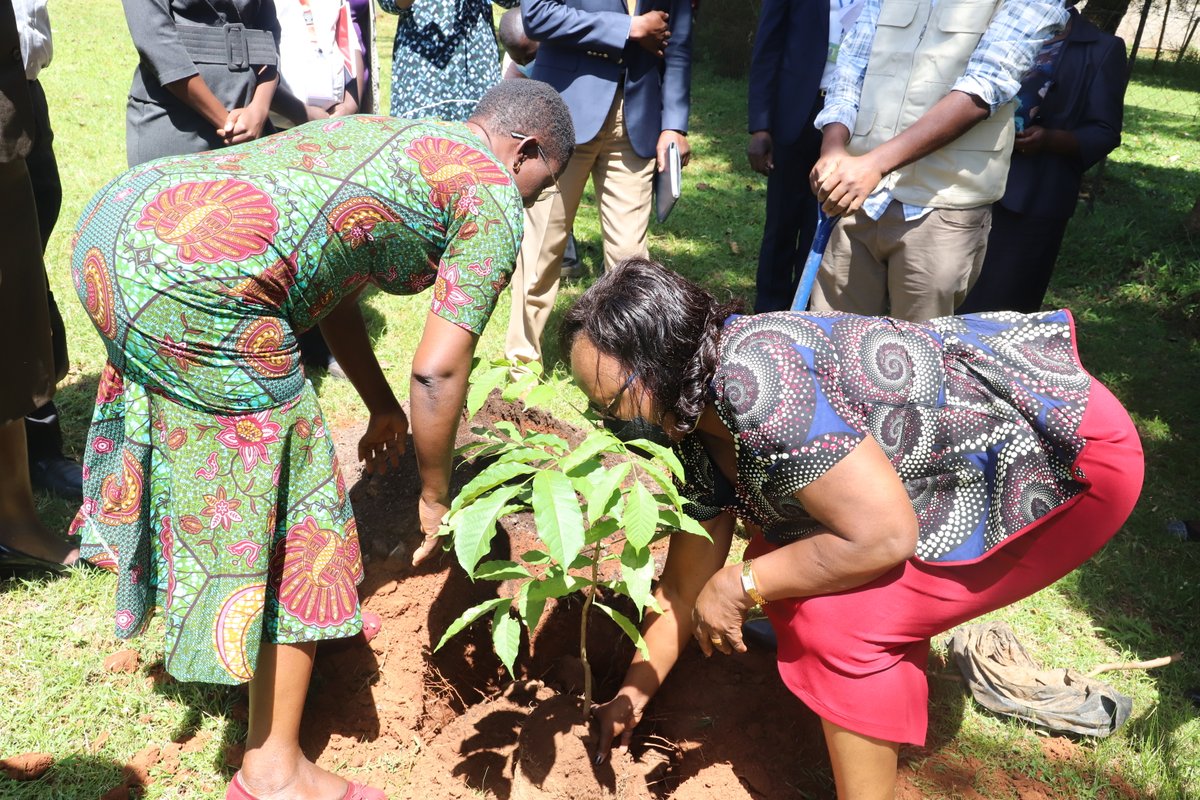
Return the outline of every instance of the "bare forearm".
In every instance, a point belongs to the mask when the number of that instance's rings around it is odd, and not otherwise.
[[[951,91],[909,127],[891,139],[875,148],[870,154],[884,175],[915,161],[937,150],[958,138],[988,116],[988,108],[981,99],[959,91]]]
[[[694,597],[691,603],[678,599],[674,602],[669,601],[660,588],[655,593],[655,598],[663,609],[663,613],[648,611],[641,631],[650,655],[649,660],[643,659],[640,652],[636,654],[626,674],[620,693],[628,696],[639,711],[644,707],[659,689],[691,638],[692,634],[692,610],[694,606]]]
[[[279,82],[278,75],[272,72],[268,78],[265,72],[256,87],[249,106],[260,111],[265,115],[270,110],[273,98]]]
[[[428,502],[448,502],[453,448],[459,422],[467,391],[467,370],[460,375],[419,375],[415,368],[410,386],[410,415],[414,446],[422,482],[422,495]]]
[[[724,514],[702,524],[712,541],[680,531],[672,536],[667,561],[654,595],[663,612],[648,611],[641,630],[650,656],[644,660],[639,652],[629,667],[620,693],[628,696],[639,711],[658,690],[693,635],[693,613],[697,598],[709,578],[721,568],[727,557],[735,523],[732,515]]]
[[[331,351],[371,413],[381,413],[397,408],[399,404],[375,356],[356,293],[341,302],[336,308],[321,321],[320,328]]]
[[[414,446],[422,481],[422,497],[426,502],[448,504],[453,447],[467,392],[472,359],[478,336],[430,313],[413,362],[410,389],[410,415]]]
[[[898,538],[895,548],[884,542],[862,543],[841,538],[826,530],[811,535],[754,559],[753,570],[757,588],[767,601],[791,597],[804,597],[834,593],[856,588],[877,578],[905,561],[911,553]]]
[[[166,84],[165,88],[169,91],[178,99],[201,115],[217,129],[223,126],[228,116],[229,111],[224,105],[211,91],[202,76],[196,74],[183,79]]]

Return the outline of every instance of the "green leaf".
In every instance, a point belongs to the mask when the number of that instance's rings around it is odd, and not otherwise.
[[[601,610],[611,618],[634,643],[644,659],[649,660],[650,656],[648,648],[637,626],[624,615],[601,602],[593,600],[593,607]]]
[[[479,496],[492,489],[524,475],[530,475],[538,471],[530,465],[515,462],[493,463],[480,472],[477,476],[467,483],[454,499],[451,505],[451,513],[455,512],[473,503]]]
[[[513,666],[519,651],[521,636],[521,622],[509,613],[510,609],[506,607],[500,607],[494,612],[492,636],[495,651],[504,664],[510,675],[515,676]]]
[[[475,569],[473,578],[480,579],[480,578],[499,581],[532,577],[529,571],[522,565],[512,561],[500,560],[492,560],[479,565]]]
[[[496,420],[492,423],[494,428],[502,434],[507,436],[512,439],[520,441],[523,438],[517,426],[510,422],[505,420]]]
[[[516,447],[506,451],[499,457],[498,462],[503,463],[517,462],[518,463],[529,463],[547,461],[552,457],[544,450],[539,448],[523,447]]]
[[[553,434],[543,433],[531,433],[524,437],[524,444],[530,445],[547,447],[559,454],[565,452],[569,447],[568,442],[563,438]]]
[[[539,538],[545,543],[549,552],[558,564],[570,564],[583,547],[584,535],[584,523],[578,500],[570,481],[563,473],[551,470],[542,470],[533,478],[533,499],[534,519]]]
[[[684,481],[684,470],[682,464],[672,449],[645,439],[638,439],[625,443],[629,446],[636,447],[652,453],[659,459],[664,462],[674,475]]]
[[[485,614],[509,602],[508,598],[493,598],[470,608],[452,622],[450,626],[442,636],[434,650],[438,650],[451,638],[456,635]]]
[[[463,509],[454,526],[454,549],[460,564],[469,575],[473,575],[477,563],[489,552],[497,520],[504,510],[510,499],[521,491],[522,486],[507,486],[498,489],[485,496]]]
[[[658,513],[662,524],[668,527],[700,536],[705,539],[711,541],[711,537],[699,522],[686,514],[682,514],[673,509],[663,509]]]
[[[589,528],[585,534],[585,545],[592,545],[617,533],[621,529],[621,524],[615,519],[609,518],[602,520]]]
[[[526,552],[519,557],[526,563],[535,565],[545,563],[550,560],[549,554],[544,551],[534,549]]]
[[[491,392],[505,382],[508,377],[508,367],[490,367],[477,376],[473,374],[470,388],[467,397],[467,410],[468,418],[473,417],[482,408]]]
[[[623,517],[624,528],[628,542],[638,549],[643,549],[649,544],[654,535],[658,520],[659,508],[657,501],[640,481],[635,481],[632,488],[626,496],[626,504]]]
[[[466,444],[456,449],[454,454],[468,461],[474,461],[488,457],[509,447],[508,443],[492,441],[480,441]]]
[[[587,502],[587,514],[589,522],[593,523],[609,512],[614,497],[630,472],[631,463],[626,461],[610,469],[606,469],[603,474],[593,481],[594,488],[584,495]]]
[[[504,389],[502,393],[502,399],[508,402],[513,402],[535,386],[540,381],[540,376],[532,371],[522,371],[517,378],[509,383]]]
[[[560,462],[559,467],[563,472],[570,472],[591,458],[605,451],[619,448],[620,442],[610,433],[602,428],[592,431],[579,446],[575,448]]]
[[[649,548],[639,549],[632,547],[627,544],[621,551],[621,573],[626,593],[638,607],[640,613],[644,613],[645,607],[650,606],[656,610],[660,610],[651,592],[651,586],[655,571],[655,562]]]
[[[539,592],[536,597],[532,589],[543,582],[537,581],[524,583],[519,590],[514,605],[527,628],[531,631],[535,630],[539,623],[548,598]]]
[[[642,463],[641,470],[659,486],[667,497],[667,504],[680,508],[683,504],[683,500],[675,483],[671,476],[655,464],[649,463]]]
[[[526,409],[537,407],[547,407],[550,401],[554,399],[558,393],[556,387],[550,384],[540,384],[528,392],[523,399],[524,404]]]
[[[555,565],[546,571],[543,580],[535,581],[530,584],[530,601],[543,600],[551,598],[560,598],[572,593],[586,583],[575,576],[569,574],[560,565]]]

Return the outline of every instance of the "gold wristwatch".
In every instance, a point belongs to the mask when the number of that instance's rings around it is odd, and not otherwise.
[[[742,586],[745,592],[750,598],[754,602],[755,606],[761,607],[767,602],[758,589],[756,585],[752,569],[752,565],[753,559],[749,559],[742,562],[741,580]]]

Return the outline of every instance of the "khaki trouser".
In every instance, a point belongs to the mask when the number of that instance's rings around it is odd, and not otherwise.
[[[810,306],[813,311],[834,311],[875,316],[887,315],[911,321],[921,321],[953,314],[979,275],[987,245],[991,216],[991,204],[969,209],[934,209],[918,220],[904,221],[902,203],[893,200],[877,222],[861,210],[839,221],[831,237],[821,265]]]
[[[622,92],[618,91],[604,125],[591,141],[578,146],[559,181],[561,193],[547,192],[526,212],[524,236],[512,280],[512,308],[506,342],[506,358],[524,362],[541,360],[541,337],[554,306],[567,241],[589,175],[592,179],[599,207],[606,271],[625,258],[648,255],[647,231],[651,206],[655,160],[641,157],[633,151],[624,125]]]

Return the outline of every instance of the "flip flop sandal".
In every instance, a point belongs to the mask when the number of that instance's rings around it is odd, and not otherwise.
[[[346,791],[340,800],[386,800],[386,795],[381,790],[351,781],[347,785]],[[248,791],[241,779],[239,770],[232,778],[227,788],[226,795],[226,800],[259,800]]]

